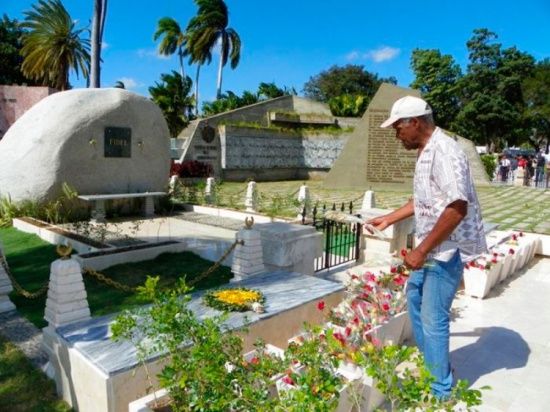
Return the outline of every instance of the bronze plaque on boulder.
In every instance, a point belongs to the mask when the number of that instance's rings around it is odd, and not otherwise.
[[[131,128],[115,127],[106,127],[104,135],[104,157],[116,157],[131,158]]]

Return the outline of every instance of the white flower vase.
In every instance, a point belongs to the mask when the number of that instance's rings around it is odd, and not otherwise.
[[[538,253],[540,248],[541,248],[541,244],[542,242],[540,237],[537,236],[532,238],[533,246],[530,252],[530,258],[529,260],[533,259],[536,253]]]
[[[488,271],[488,275],[490,282],[489,290],[491,290],[495,284],[499,282],[501,272],[503,268],[503,260],[498,260],[497,263],[493,263],[492,262],[491,267]]]
[[[465,268],[463,276],[464,277],[465,291],[467,295],[479,298],[484,298],[489,291],[492,284],[490,279],[486,270],[475,267],[469,267]]]
[[[169,395],[167,389],[160,389],[155,392],[133,401],[129,403],[128,408],[128,412],[154,412],[155,404],[157,402],[163,402],[168,399]]]
[[[526,242],[522,242],[519,247],[518,250],[518,264],[516,270],[517,271],[523,268],[527,262],[529,256],[530,250],[530,243]]]
[[[518,252],[519,248],[515,247],[515,252],[512,256],[511,254],[512,259],[511,264],[511,268],[509,273],[507,277],[513,276],[517,272],[521,258]]]
[[[374,327],[368,334],[380,341],[384,345],[393,344],[397,344],[400,342],[405,322],[408,315],[406,311],[405,311],[391,317],[385,322]]]
[[[280,373],[270,378],[271,382],[270,387],[269,385],[268,390],[270,397],[277,397],[278,395],[279,387],[278,383],[284,374]],[[284,350],[276,346],[270,344],[266,344],[264,352],[269,355],[283,359],[284,357]],[[242,355],[245,361],[250,362],[256,356],[258,356],[258,350],[253,350]]]
[[[346,378],[347,382],[340,390],[339,402],[336,411],[341,412],[361,411],[369,412],[373,411],[383,403],[385,399],[384,395],[376,388],[375,382],[371,377],[367,376],[361,368],[349,362],[342,362],[336,372]]]
[[[508,254],[506,254],[503,259],[502,262],[502,268],[500,273],[498,282],[502,282],[506,277],[508,277],[511,272],[512,268],[512,259],[513,259],[512,255]]]

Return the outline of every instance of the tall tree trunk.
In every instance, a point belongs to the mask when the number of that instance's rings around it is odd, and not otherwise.
[[[100,70],[101,54],[102,40],[106,15],[107,0],[94,0],[94,8],[92,24],[91,41],[91,56],[90,79],[90,87],[95,88],[100,88]]]
[[[200,69],[201,65],[199,64],[198,63],[197,67],[195,83],[195,115],[198,116],[199,104],[199,79]]]
[[[218,69],[217,88],[217,98],[218,100],[221,96],[222,82],[223,60],[224,40],[222,36],[222,40],[220,46],[220,60]]]

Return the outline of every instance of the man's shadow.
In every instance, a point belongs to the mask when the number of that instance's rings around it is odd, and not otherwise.
[[[485,327],[483,328],[476,328],[470,332],[463,332],[451,333],[451,337],[480,337],[475,342],[459,348],[451,352],[451,363],[455,369],[456,378],[461,379],[467,379],[471,386],[482,376],[500,369],[514,369],[524,367],[527,363],[531,351],[527,343],[520,334],[512,330],[502,327]]]

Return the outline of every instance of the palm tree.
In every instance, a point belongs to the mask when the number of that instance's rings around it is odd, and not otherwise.
[[[24,58],[22,69],[24,75],[51,87],[61,90],[69,89],[69,70],[74,70],[78,76],[80,70],[84,77],[88,79],[90,62],[89,47],[89,40],[80,38],[85,29],[76,29],[75,24],[62,4],[60,0],[39,0],[30,11],[24,12],[25,20],[21,25],[30,31],[23,37],[23,46],[20,52]]]
[[[222,79],[222,70],[229,59],[232,70],[236,68],[240,59],[241,40],[237,32],[232,28],[228,27],[229,19],[229,15],[227,6],[223,0],[194,0],[199,8],[196,16],[191,19],[187,27],[188,39],[188,45],[191,56],[204,56],[207,51],[210,53],[217,44],[220,43],[220,61],[218,70],[217,89],[217,97],[221,97]]]
[[[188,96],[192,85],[192,80],[187,76],[184,78],[175,71],[170,74],[161,74],[161,82],[155,82],[155,86],[149,88],[149,92],[154,102],[159,106],[163,113],[167,122],[172,137],[176,137],[192,118],[193,97]]]
[[[164,17],[159,20],[156,32],[154,34],[154,39],[155,41],[162,37],[163,37],[159,45],[159,53],[163,55],[171,55],[177,52],[180,65],[180,74],[184,79],[184,69],[183,58],[188,54],[187,45],[187,37],[182,31],[179,24],[173,19],[169,17]]]
[[[101,53],[102,43],[107,7],[107,0],[94,0],[94,8],[92,24],[91,40],[91,59],[90,82],[90,87],[95,88],[100,88],[100,71]]]

